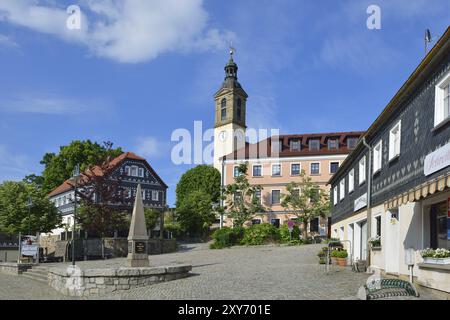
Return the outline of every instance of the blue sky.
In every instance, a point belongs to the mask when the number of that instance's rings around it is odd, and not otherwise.
[[[40,0],[0,0],[0,180],[20,180],[24,175],[43,171],[39,162],[45,152],[54,152],[74,139],[89,139],[100,142],[110,140],[122,148],[145,156],[170,187],[168,203],[173,205],[175,186],[180,176],[189,166],[177,166],[171,163],[171,133],[179,127],[193,131],[194,121],[203,121],[204,130],[213,126],[213,95],[220,86],[224,76],[223,68],[228,58],[228,42],[232,41],[237,50],[235,60],[239,66],[239,80],[249,95],[247,110],[248,125],[252,127],[279,128],[282,133],[299,133],[366,130],[424,56],[423,32],[429,27],[434,36],[442,35],[449,24],[450,2],[445,0],[419,1],[363,1],[233,0],[229,1],[165,0],[144,1],[134,0],[74,0],[68,1]],[[79,5],[83,13],[82,30],[69,30],[65,27],[66,9],[71,4]],[[381,30],[369,30],[366,26],[367,8],[371,3],[381,7]]]

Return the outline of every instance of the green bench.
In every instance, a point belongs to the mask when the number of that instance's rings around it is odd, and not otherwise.
[[[419,294],[415,288],[410,282],[398,279],[377,279],[379,280],[374,280],[365,285],[364,286],[366,292],[366,296],[367,300],[371,300],[383,298],[402,296],[410,296],[419,297]]]

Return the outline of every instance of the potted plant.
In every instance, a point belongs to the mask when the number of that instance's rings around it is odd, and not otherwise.
[[[337,265],[338,264],[338,260],[337,260],[339,252],[338,250],[335,250],[331,251],[331,261],[333,265]]]
[[[440,248],[439,248],[435,250],[428,248],[421,251],[420,252],[421,255],[423,259],[424,263],[439,264],[450,264],[450,251],[446,249]]]
[[[337,251],[337,262],[339,266],[346,266],[347,264],[347,260],[348,254],[346,250],[339,250],[341,251]]]
[[[372,250],[381,250],[381,239],[378,235],[377,237],[369,239],[369,242]]]
[[[325,264],[326,262],[326,251],[325,253],[322,249],[317,255],[319,258],[319,264]]]

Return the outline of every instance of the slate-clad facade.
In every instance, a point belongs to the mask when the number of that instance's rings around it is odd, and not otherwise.
[[[110,163],[111,170],[107,178],[113,180],[120,180],[121,191],[123,203],[122,208],[131,212],[133,206],[138,184],[142,186],[144,207],[162,211],[166,209],[167,186],[145,159],[131,152],[127,152],[114,159]],[[69,227],[73,227],[74,200],[74,190],[70,181],[66,181],[49,194],[50,199],[58,209],[63,217],[63,224]],[[51,233],[56,234],[64,233],[64,229],[56,229]],[[93,171],[100,173],[98,167],[94,167]],[[96,200],[101,202],[101,199]]]
[[[445,33],[412,74],[383,111],[363,136],[355,149],[341,165],[338,171],[330,180],[332,208],[332,234],[342,240],[351,240],[353,253],[352,260],[367,260],[371,267],[401,276],[409,273],[404,257],[409,248],[414,251],[415,273],[420,284],[450,293],[450,268],[430,267],[420,255],[420,250],[428,247],[450,249],[450,27]],[[364,156],[366,160],[364,183],[360,183],[360,161]],[[380,248],[373,248],[371,241],[376,238],[381,240]],[[354,190],[350,192],[351,182],[350,173],[354,171]]]

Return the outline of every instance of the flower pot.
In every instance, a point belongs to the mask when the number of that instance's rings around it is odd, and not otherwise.
[[[331,261],[332,265],[337,265],[338,263],[337,259],[339,259],[335,257],[331,257]]]
[[[438,258],[427,257],[423,258],[424,263],[435,264],[450,264],[450,257],[444,258]]]
[[[337,258],[337,262],[339,266],[346,266],[347,264],[347,258]]]

